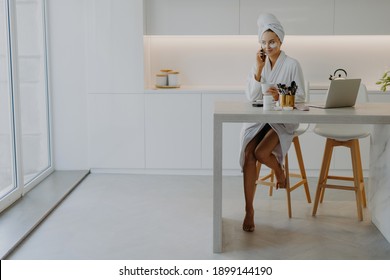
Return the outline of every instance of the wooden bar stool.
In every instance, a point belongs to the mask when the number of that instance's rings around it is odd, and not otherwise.
[[[288,153],[285,157],[285,162],[284,169],[285,167],[286,185],[288,213],[290,219],[292,216],[291,201],[291,197],[290,193],[294,190],[303,185],[308,203],[311,203],[310,193],[306,174],[302,155],[300,145],[299,139],[299,135],[303,134],[307,130],[309,126],[308,124],[302,124],[294,134],[293,142],[299,166],[300,174],[290,173],[289,170]],[[273,192],[273,188],[276,187],[275,176],[273,169],[266,176],[259,177],[261,167],[261,163],[257,162],[257,174],[258,180],[256,181],[256,185],[263,185],[269,187],[269,195],[272,196]],[[290,178],[292,177],[299,178],[299,181],[292,186],[290,186]]]
[[[343,190],[349,190],[355,192],[358,217],[359,222],[363,220],[363,213],[362,208],[366,206],[366,196],[364,186],[364,182],[359,143],[359,139],[370,135],[370,128],[366,125],[353,125],[317,124],[314,129],[314,132],[319,135],[327,138],[320,172],[312,215],[315,216],[317,212],[318,205],[323,202],[325,191],[326,188]],[[330,166],[333,150],[333,148],[340,146],[350,148],[351,154],[353,177],[337,176],[329,175]],[[365,86],[361,85],[358,96],[358,100],[361,102],[368,102],[368,97]],[[328,184],[327,179],[346,181],[353,181],[353,186],[349,186],[332,184]]]
[[[366,207],[366,198],[364,186],[364,181],[361,160],[360,154],[359,139],[353,139],[345,141],[341,141],[329,138],[327,138],[325,148],[322,165],[321,167],[313,210],[313,216],[316,215],[318,204],[323,202],[325,190],[327,188],[345,190],[355,191],[358,216],[358,220],[363,221],[363,216],[362,207]],[[333,150],[333,147],[342,146],[349,148],[351,151],[353,177],[335,176],[329,175],[330,164]],[[353,181],[353,186],[336,185],[327,183],[328,179],[347,181]]]

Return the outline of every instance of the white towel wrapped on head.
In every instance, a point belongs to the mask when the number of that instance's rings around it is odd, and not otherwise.
[[[259,15],[257,22],[258,26],[258,32],[259,42],[261,42],[262,34],[266,31],[270,29],[271,30],[278,36],[282,43],[285,35],[284,29],[280,22],[279,21],[275,16],[275,15],[268,13],[264,13]]]

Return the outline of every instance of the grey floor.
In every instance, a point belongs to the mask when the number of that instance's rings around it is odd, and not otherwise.
[[[269,197],[265,187],[259,187],[256,196],[256,231],[252,233],[242,232],[241,226],[244,213],[243,208],[242,178],[238,176],[224,177],[223,198],[223,211],[224,253],[216,254],[212,253],[212,176],[125,175],[103,174],[90,174],[47,218],[8,258],[12,260],[23,259],[105,259],[185,259],[377,259],[390,259],[390,245],[382,235],[370,221],[369,211],[365,209],[363,222],[358,222],[353,192],[334,190],[327,190],[324,203],[319,207],[317,218],[311,217],[312,205],[306,202],[303,189],[296,189],[292,195],[293,219],[288,218],[284,190],[275,191],[273,197]],[[311,194],[314,198],[316,178],[310,180]]]

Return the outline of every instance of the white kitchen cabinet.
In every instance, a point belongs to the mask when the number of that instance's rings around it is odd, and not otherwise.
[[[144,48],[143,41],[143,0],[88,0],[86,37],[87,45],[86,53],[87,59],[87,89],[88,93],[139,93],[143,92],[144,84],[143,52]]]
[[[325,138],[318,135],[312,132],[313,123],[311,124],[308,130],[303,134],[299,136],[299,138],[302,154],[303,160],[307,174],[308,173],[313,170],[318,171],[321,166],[323,153],[323,149],[325,146]],[[297,160],[295,149],[292,143],[289,153],[289,170],[298,170],[299,166]],[[332,167],[335,165],[332,163]]]
[[[145,159],[144,152],[145,148],[144,117],[144,94],[88,94],[88,149],[89,164],[90,168],[119,169],[137,169],[145,167]]]
[[[201,95],[197,93],[196,94],[174,93],[164,93],[161,89],[159,94],[145,94],[145,118],[146,168],[153,169],[201,169]]]
[[[213,169],[213,121],[214,103],[217,101],[246,101],[244,93],[230,94],[226,94],[218,93],[214,94],[210,93],[202,94],[202,169]],[[239,160],[240,140],[240,135],[242,124],[240,123],[228,123],[224,124],[223,133],[223,169],[240,170]]]
[[[299,0],[295,1],[283,0],[275,0],[271,1],[261,0],[240,0],[240,34],[245,35],[257,35],[258,33],[257,21],[259,14],[266,12],[273,13],[281,22],[287,35],[329,35],[333,34],[334,5],[334,1],[314,0]]]
[[[333,152],[333,156],[332,160],[336,161],[335,162],[335,168],[338,170],[350,170],[350,174],[352,177],[352,163],[350,149],[343,147],[336,147]],[[359,140],[360,150],[363,170],[365,170],[364,174],[367,178],[368,176],[369,164],[370,142],[370,138],[368,135],[368,137],[360,139]]]
[[[389,27],[390,23],[389,13],[390,9],[390,1],[386,0],[299,0],[295,1],[283,0],[266,1],[262,0],[201,0],[197,1],[191,0],[146,0],[144,8],[146,31],[146,35],[257,35],[258,31],[257,24],[258,15],[263,12],[269,12],[275,14],[284,26],[287,35],[390,35]]]
[[[363,0],[335,0],[335,35],[390,35],[390,1],[386,0],[373,0],[369,1]]]
[[[369,93],[369,102],[385,102],[389,103],[390,101],[390,93],[389,88],[387,92],[382,92],[382,91],[374,93]],[[379,86],[378,87],[379,89]]]
[[[145,0],[145,6],[146,28],[146,34],[151,35],[239,35],[239,0],[199,0],[195,1],[191,0]]]

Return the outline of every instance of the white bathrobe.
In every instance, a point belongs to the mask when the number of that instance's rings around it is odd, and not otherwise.
[[[255,81],[255,75],[257,68],[256,62],[254,65],[248,77],[246,92],[247,100],[252,101],[262,99],[262,95],[261,83],[284,84],[290,86],[292,81],[295,81],[298,86],[297,92],[295,97],[297,102],[303,102],[305,97],[303,72],[298,61],[289,57],[282,51],[275,64],[272,70],[268,56],[265,65],[262,71],[262,78],[261,82]],[[279,145],[276,146],[273,152],[279,163],[283,164],[284,158],[289,149],[293,139],[294,131],[298,128],[299,124],[283,124],[269,123],[273,130],[278,134],[279,140]],[[243,125],[241,136],[241,144],[240,161],[241,167],[243,167],[245,158],[244,153],[247,145],[258,133],[264,127],[265,123],[247,123]]]

